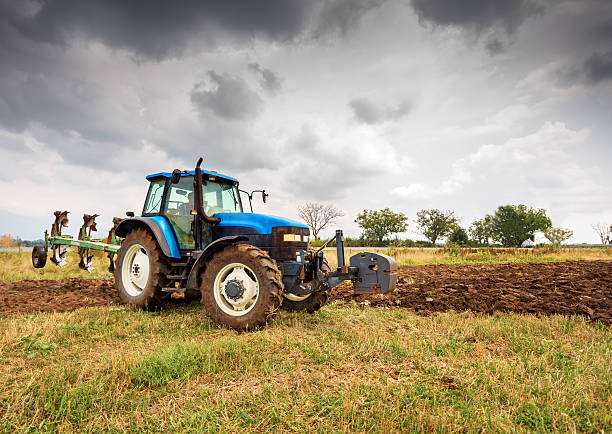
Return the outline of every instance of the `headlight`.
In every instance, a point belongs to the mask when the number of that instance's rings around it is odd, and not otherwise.
[[[288,242],[297,242],[301,241],[301,235],[295,234],[284,234],[283,237],[283,241]]]

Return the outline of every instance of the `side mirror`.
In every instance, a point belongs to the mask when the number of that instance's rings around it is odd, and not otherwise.
[[[178,169],[174,169],[172,173],[171,182],[171,183],[176,184],[180,181],[181,173],[182,172]]]
[[[262,192],[262,199],[265,204],[266,202],[266,198],[270,195],[266,193],[264,189]]]
[[[126,216],[129,217],[134,217],[134,215],[135,215],[133,211],[128,211],[127,213],[126,211]]]

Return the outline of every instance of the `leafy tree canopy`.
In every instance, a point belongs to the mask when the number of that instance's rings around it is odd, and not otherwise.
[[[438,238],[450,235],[458,226],[459,219],[454,215],[454,211],[444,211],[435,209],[417,211],[417,218],[416,222],[420,232],[434,244]]]
[[[467,233],[464,228],[458,227],[450,234],[448,241],[450,243],[462,245],[466,245],[469,243],[469,239]]]
[[[573,235],[573,231],[560,228],[549,227],[549,228],[545,230],[544,234],[547,239],[551,242],[551,246],[553,250],[559,249],[564,241],[568,240]]]
[[[475,220],[470,227],[469,231],[471,238],[476,244],[481,245],[488,245],[489,241],[492,237],[492,216],[487,214],[484,218]]]
[[[507,246],[514,246],[519,247],[527,240],[534,241],[535,233],[538,231],[544,232],[553,225],[545,210],[532,208],[522,205],[508,205],[499,207],[491,218],[491,232],[493,240]]]
[[[398,233],[405,232],[407,227],[407,218],[404,214],[392,212],[389,208],[377,211],[373,210],[365,210],[357,215],[355,222],[363,229],[363,238],[369,240],[375,240],[381,243],[384,238],[394,233]]]

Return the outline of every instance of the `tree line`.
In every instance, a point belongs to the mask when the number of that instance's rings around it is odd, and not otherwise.
[[[528,242],[535,243],[535,234],[541,232],[554,248],[558,248],[574,234],[571,230],[553,226],[552,222],[545,209],[529,207],[523,204],[500,206],[493,212],[473,221],[467,230],[460,225],[461,220],[452,210],[424,209],[417,212],[414,222],[419,233],[425,237],[427,241],[400,240],[393,236],[406,231],[409,225],[409,219],[405,214],[392,211],[389,207],[381,210],[364,210],[356,216],[355,221],[363,232],[358,240],[347,238],[347,245],[359,244],[361,246],[385,246],[391,243],[408,246],[434,246],[443,239],[450,243],[466,246],[481,246],[500,245],[506,247],[519,247]],[[345,214],[332,205],[325,205],[308,203],[298,208],[299,216],[308,223],[316,240],[321,231],[334,223],[336,218]],[[604,244],[612,244],[612,225],[599,224],[594,226]]]

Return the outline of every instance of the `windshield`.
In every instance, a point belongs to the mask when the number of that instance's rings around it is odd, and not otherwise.
[[[203,195],[205,212],[209,215],[212,215],[218,213],[238,213],[242,212],[242,207],[237,187],[229,184],[224,184],[216,182],[207,181],[203,181]]]
[[[233,185],[221,183],[214,181],[207,181],[203,180],[203,199],[204,209],[207,215],[211,216],[217,213],[236,213],[243,212],[237,187]],[[173,215],[190,215],[191,210],[195,208],[193,194],[194,188],[192,176],[186,176],[181,178],[177,184],[171,184],[167,197],[165,213]]]

